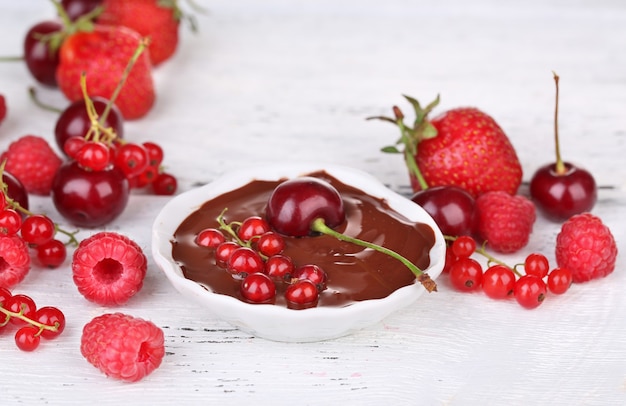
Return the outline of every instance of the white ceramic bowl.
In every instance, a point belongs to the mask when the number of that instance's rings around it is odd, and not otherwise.
[[[409,219],[430,225],[435,231],[435,243],[430,252],[430,266],[425,270],[434,281],[442,271],[445,259],[445,244],[443,236],[431,217],[420,207],[404,197],[390,190],[375,178],[364,172],[346,167],[329,165],[317,165],[302,163],[258,167],[229,173],[202,187],[180,194],[167,203],[155,220],[152,231],[152,252],[156,262],[176,289],[185,297],[193,300],[221,319],[248,333],[271,340],[289,342],[308,342],[326,340],[350,334],[363,328],[378,323],[391,313],[412,303],[425,292],[425,288],[418,283],[401,288],[385,298],[357,302],[344,307],[319,307],[302,310],[295,310],[269,304],[248,304],[230,296],[212,293],[195,282],[184,277],[181,269],[173,259],[171,240],[176,230],[183,220],[207,201],[220,195],[243,186],[253,180],[272,180],[295,177],[322,169],[342,182],[360,189],[370,195],[387,200],[389,206]]]

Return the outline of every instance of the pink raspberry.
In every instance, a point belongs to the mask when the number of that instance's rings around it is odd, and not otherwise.
[[[32,135],[26,135],[11,143],[8,148],[0,157],[0,162],[6,160],[5,170],[9,172],[19,179],[29,193],[46,196],[50,194],[52,183],[55,175],[62,162],[61,158],[57,155],[44,138]]]
[[[513,195],[500,191],[493,191],[482,194],[475,200],[476,226],[477,234],[483,240],[495,251],[503,253],[510,253],[515,252],[527,245],[536,217],[536,210],[534,204],[528,199],[520,195]]]
[[[98,232],[80,243],[74,252],[72,261],[73,279],[80,293],[89,300],[102,305],[120,305],[125,303],[141,289],[147,268],[147,259],[139,246],[129,238],[120,234],[112,232]]]
[[[16,235],[10,236],[0,233],[0,287],[10,289],[22,281],[30,270],[31,260],[29,253],[28,247],[22,238]]]
[[[84,326],[81,338],[81,353],[89,362],[110,377],[135,383],[159,367],[165,354],[164,339],[163,331],[152,322],[120,313],[109,313],[96,317]]]
[[[573,275],[573,282],[583,282],[606,276],[614,270],[618,250],[613,236],[607,226],[603,224],[600,218],[589,213],[583,213],[573,216],[564,223],[556,239],[556,261],[559,267],[569,269]]]

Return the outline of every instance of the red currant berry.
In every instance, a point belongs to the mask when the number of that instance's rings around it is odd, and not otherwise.
[[[133,176],[129,178],[130,183],[132,188],[141,188],[149,185],[158,177],[159,173],[159,168],[156,166],[149,165],[138,175]]]
[[[240,247],[239,245],[233,242],[227,241],[220,244],[216,247],[215,254],[216,264],[223,267],[227,267],[228,261],[232,254],[236,249]]]
[[[299,280],[308,280],[315,284],[319,292],[326,289],[326,285],[327,277],[326,272],[320,267],[316,265],[311,264],[307,264],[300,267],[295,270],[292,277]]]
[[[482,286],[483,290],[488,297],[495,299],[505,299],[513,296],[516,279],[514,272],[509,268],[503,265],[493,265],[484,272],[482,279]]]
[[[569,269],[565,268],[554,268],[548,275],[547,283],[549,291],[555,294],[563,294],[568,290],[572,283],[573,277],[572,273]]]
[[[476,290],[480,288],[483,274],[482,267],[479,262],[471,258],[466,257],[464,258],[459,258],[450,268],[449,275],[452,285],[458,290],[467,292]]]
[[[197,245],[209,248],[215,248],[224,242],[225,242],[225,237],[221,231],[217,229],[213,228],[208,228],[199,232],[196,238],[196,243]]]
[[[452,265],[456,262],[457,258],[452,251],[451,247],[449,245],[446,249],[445,261],[443,271],[441,272],[445,273],[449,273],[449,271]]]
[[[264,267],[264,262],[257,252],[247,247],[239,247],[233,251],[228,260],[227,265],[227,269],[232,275],[243,276],[263,271]]]
[[[56,230],[54,222],[48,217],[44,215],[32,215],[25,218],[22,223],[21,232],[22,237],[26,243],[36,245],[44,244],[53,239]]]
[[[172,195],[176,192],[177,188],[177,179],[173,175],[166,173],[159,173],[156,177],[151,184],[153,192],[157,195],[166,196]]]
[[[81,167],[95,171],[101,171],[105,169],[109,166],[111,160],[110,149],[106,144],[99,142],[87,142],[84,146],[79,149],[75,155],[75,159]]]
[[[276,288],[274,283],[270,277],[262,273],[257,272],[247,275],[242,281],[240,290],[243,297],[248,301],[254,303],[269,303],[274,300],[276,293]]]
[[[271,278],[276,280],[280,280],[284,281],[290,279],[292,274],[294,270],[294,266],[292,260],[288,257],[284,255],[278,254],[272,256],[268,258],[265,264],[265,273]]]
[[[6,208],[0,212],[0,232],[9,235],[15,235],[19,230],[22,224],[22,217],[15,209]],[[0,193],[1,197],[5,194]]]
[[[149,166],[157,167],[162,163],[164,155],[163,150],[159,145],[153,142],[144,142],[143,145],[146,149],[148,153],[149,159]]]
[[[32,351],[36,349],[39,345],[40,341],[39,328],[30,325],[19,328],[15,335],[15,341],[18,348],[23,351]]]
[[[544,301],[547,290],[546,284],[542,279],[534,275],[524,275],[517,280],[514,290],[514,295],[518,303],[523,307],[528,309],[532,309],[537,307]]]
[[[11,312],[21,314],[28,318],[33,319],[36,311],[36,305],[34,301],[28,296],[21,294],[16,294],[6,299],[3,307],[7,310]],[[16,325],[23,325],[27,323],[23,320],[16,317],[12,317],[10,322]]]
[[[47,326],[55,327],[55,330],[43,329],[40,335],[47,339],[52,339],[56,337],[62,333],[65,327],[65,316],[58,308],[50,306],[46,306],[41,308],[36,311],[34,320],[38,322]]]
[[[453,254],[458,258],[464,258],[469,257],[475,252],[476,248],[476,243],[475,239],[470,236],[464,235],[466,236],[460,236],[455,239],[452,244],[451,247]]]
[[[237,232],[239,238],[243,241],[249,241],[251,238],[259,236],[269,231],[270,231],[270,226],[265,220],[258,216],[252,216],[245,219],[241,224]]]
[[[5,307],[4,304],[6,300],[12,296],[11,292],[6,288],[2,287],[0,287],[0,305],[4,307]]]
[[[283,238],[278,234],[274,232],[270,231],[261,235],[257,241],[257,248],[260,253],[268,257],[270,257],[279,254],[284,250],[285,246],[285,242]]]
[[[128,178],[139,174],[144,171],[148,165],[149,159],[148,152],[143,145],[128,142],[130,143],[121,144],[117,149],[114,160],[114,163]]]
[[[285,292],[285,296],[289,308],[301,309],[302,308],[312,307],[316,305],[319,298],[319,293],[317,288],[314,283],[308,280],[298,280],[287,288]]]
[[[534,275],[540,278],[544,278],[548,274],[549,270],[549,262],[545,255],[537,253],[530,253],[526,258],[524,264],[525,273],[528,275]]]
[[[71,159],[75,159],[78,152],[82,147],[86,145],[87,141],[83,137],[79,136],[72,136],[65,141],[63,145],[63,150],[67,156],[71,158]]]
[[[64,263],[67,256],[67,250],[65,245],[61,240],[53,239],[36,247],[36,256],[39,262],[44,266],[50,268],[57,268]]]

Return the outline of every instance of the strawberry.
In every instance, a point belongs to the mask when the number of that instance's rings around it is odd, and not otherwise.
[[[137,32],[142,36],[150,38],[149,52],[152,64],[156,66],[168,59],[175,53],[178,43],[181,12],[177,6],[176,0],[104,0],[102,4],[103,12],[97,19],[100,24],[123,26],[130,28]]]
[[[479,238],[486,242],[495,251],[503,253],[513,253],[527,245],[536,217],[536,210],[533,202],[521,195],[512,195],[503,191],[491,191],[482,194],[475,200],[476,230]]]
[[[404,116],[398,107],[394,107],[395,118],[381,117],[371,117],[392,122],[400,127],[402,135],[397,144],[404,144],[405,159],[410,170],[411,182],[414,191],[436,186],[457,186],[466,190],[475,197],[489,191],[503,191],[510,194],[515,194],[521,182],[522,176],[522,168],[512,144],[504,132],[494,119],[477,108],[465,107],[450,110],[429,121],[428,114],[439,104],[439,97],[424,109],[415,98],[404,96],[414,107],[416,116],[413,128],[406,126],[403,121]],[[401,152],[394,146],[382,148],[384,152]]]
[[[142,40],[139,34],[128,28],[119,26],[107,26],[95,24],[91,31],[79,31],[68,36],[64,41],[59,51],[60,62],[56,73],[58,85],[60,89],[70,101],[83,100],[83,95],[80,84],[81,74],[86,73],[87,87],[90,97],[99,96],[111,99],[129,63],[133,58]],[[152,107],[156,98],[148,52],[143,52],[139,56],[132,67],[115,101],[125,119],[136,119],[145,115]]]
[[[45,196],[50,194],[52,183],[55,175],[62,162],[61,158],[57,155],[44,138],[33,135],[26,135],[12,142],[6,151],[4,151],[0,157],[0,162],[6,161],[5,170],[9,172],[17,178],[24,186],[28,193]]]
[[[599,217],[589,213],[582,213],[571,217],[564,222],[558,235],[556,241],[555,253],[558,266],[572,271],[573,282],[583,282],[606,276],[614,271],[618,249],[614,238],[610,230]]]

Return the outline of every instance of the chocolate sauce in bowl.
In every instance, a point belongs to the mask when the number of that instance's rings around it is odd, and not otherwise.
[[[327,289],[321,293],[318,306],[345,306],[357,301],[383,298],[400,288],[417,282],[413,273],[397,260],[382,253],[324,235],[305,237],[284,237],[286,244],[284,254],[290,256],[296,266],[315,264],[325,270],[328,276]],[[172,257],[180,265],[185,277],[199,283],[215,293],[232,296],[243,300],[239,292],[241,282],[215,263],[212,249],[198,246],[195,242],[196,235],[202,230],[209,227],[219,228],[217,218],[226,207],[225,222],[241,221],[252,215],[264,216],[266,204],[272,191],[283,180],[269,181],[254,180],[246,185],[205,202],[199,209],[192,213],[179,225],[172,238]],[[345,184],[325,172],[321,171],[307,175],[321,178],[332,184],[343,197],[347,220],[335,230],[348,235],[383,246],[401,254],[421,269],[426,269],[430,263],[429,252],[435,241],[434,231],[429,225],[409,220],[389,207],[383,199],[373,197],[354,187]],[[283,293],[286,285],[278,282],[275,305],[287,306]]]

